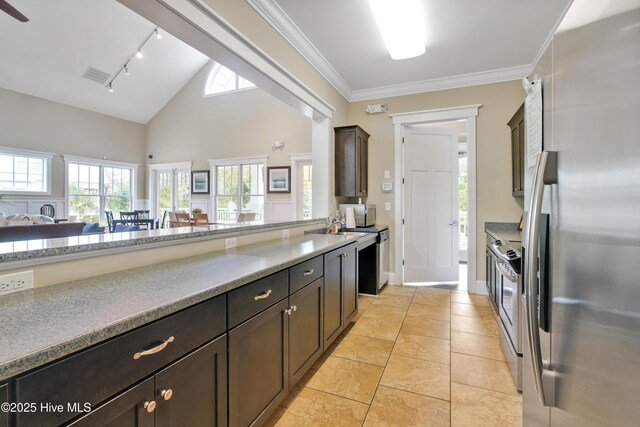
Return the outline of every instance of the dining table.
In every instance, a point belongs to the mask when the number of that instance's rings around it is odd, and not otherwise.
[[[112,222],[114,229],[117,224],[130,225],[147,225],[148,229],[155,229],[158,224],[158,218],[131,218],[129,219],[113,219]]]

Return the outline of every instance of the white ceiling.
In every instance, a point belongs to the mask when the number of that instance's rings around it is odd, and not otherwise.
[[[390,58],[371,11],[367,0],[247,0],[279,31],[349,100],[367,99],[521,78],[527,74],[541,49],[554,30],[571,0],[423,0],[427,32],[426,41],[426,53],[420,57],[396,61]]]
[[[109,93],[105,86],[81,77],[89,66],[113,75],[120,70],[127,60],[156,26],[114,0],[57,0],[53,1],[31,0],[10,0],[13,5],[31,20],[23,24],[4,13],[0,14],[0,87],[140,123],[147,123],[210,59],[164,31],[161,41],[152,36],[143,51],[145,58],[131,62],[129,77],[122,73],[113,84],[115,92]]]

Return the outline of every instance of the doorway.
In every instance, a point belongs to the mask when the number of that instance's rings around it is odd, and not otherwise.
[[[150,186],[149,190],[151,214],[155,217],[162,218],[166,212],[173,211],[180,211],[189,212],[191,200],[191,187],[190,183],[191,175],[191,163],[178,163],[176,164],[165,164],[149,165],[150,171]]]
[[[396,188],[401,190],[394,193],[395,209],[394,214],[395,218],[394,225],[397,231],[395,241],[395,283],[402,284],[411,280],[411,276],[405,277],[405,271],[404,264],[406,260],[405,239],[407,235],[403,222],[406,218],[404,209],[405,205],[405,186],[403,182],[405,171],[405,129],[412,127],[439,127],[445,122],[460,122],[466,129],[465,161],[458,160],[460,145],[455,152],[455,157],[457,166],[466,165],[466,211],[458,214],[458,229],[452,233],[457,239],[458,247],[466,241],[467,253],[467,264],[461,263],[456,266],[458,271],[458,286],[461,290],[466,282],[466,289],[473,294],[477,291],[476,270],[477,263],[476,236],[476,120],[480,104],[467,106],[402,113],[391,115],[394,125],[395,141],[394,146],[395,168],[394,179]],[[458,234],[459,230],[463,231],[465,240]],[[460,206],[456,206],[456,211],[460,212]],[[455,228],[455,224],[451,224],[451,228]],[[465,222],[463,227],[460,220]],[[459,188],[460,182],[455,185]]]

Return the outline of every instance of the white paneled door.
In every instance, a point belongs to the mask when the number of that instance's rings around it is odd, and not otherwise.
[[[404,131],[404,204],[403,208],[404,228],[404,282],[451,282],[458,281],[459,246],[458,231],[458,138],[457,131],[453,129],[405,126]]]

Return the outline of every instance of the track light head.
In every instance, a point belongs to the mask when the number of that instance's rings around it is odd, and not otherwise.
[[[112,83],[109,83],[109,85],[107,87],[109,93],[113,93],[114,91],[113,86],[112,88]]]
[[[161,39],[162,38],[162,34],[158,31],[158,28],[155,29],[155,34],[157,39]]]
[[[141,50],[139,50],[135,53],[135,57],[139,59],[142,59],[143,57],[143,52],[142,54]]]

